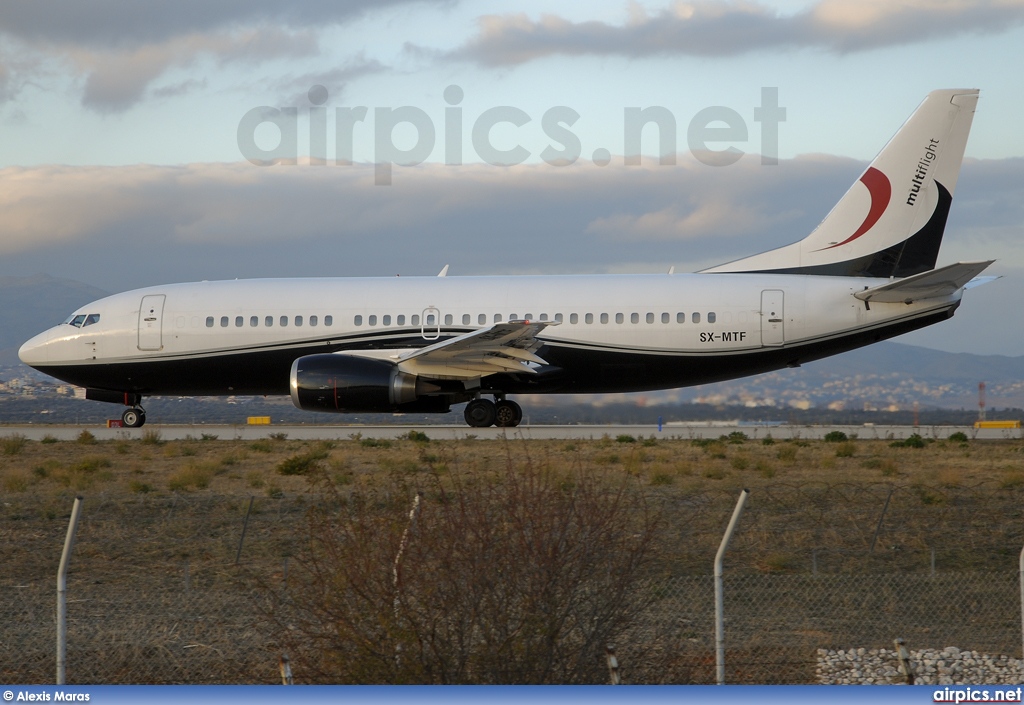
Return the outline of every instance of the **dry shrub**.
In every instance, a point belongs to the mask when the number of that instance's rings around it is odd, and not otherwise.
[[[189,465],[189,466],[170,476],[168,480],[168,489],[172,491],[178,491],[187,490],[191,488],[200,489],[204,489],[208,487],[215,473],[208,466],[202,465],[201,466]]]
[[[27,490],[29,486],[29,477],[23,473],[18,472],[5,475],[2,484],[3,488],[6,492],[13,493],[23,492]]]
[[[458,471],[415,478],[392,473],[372,490],[336,486],[323,471],[310,477],[312,499],[308,530],[295,581],[287,591],[267,588],[274,606],[271,617],[292,661],[297,678],[307,682],[396,684],[579,683],[604,682],[608,677],[602,651],[607,643],[632,644],[638,664],[645,649],[669,655],[651,634],[641,634],[634,620],[656,597],[643,580],[652,575],[659,518],[647,504],[638,483],[622,476],[562,467],[557,470],[508,457],[507,467],[485,478]]]
[[[3,455],[10,456],[17,455],[24,449],[28,442],[27,438],[23,435],[19,434],[14,434],[0,438],[0,451]]]

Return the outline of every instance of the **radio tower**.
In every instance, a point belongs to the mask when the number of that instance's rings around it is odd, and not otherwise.
[[[985,392],[986,386],[984,382],[980,382],[978,386],[979,394],[979,400],[978,404],[979,408],[979,421],[985,421],[986,417]]]

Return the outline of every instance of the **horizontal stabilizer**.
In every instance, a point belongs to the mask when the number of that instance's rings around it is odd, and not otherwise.
[[[949,296],[964,287],[986,268],[992,264],[994,260],[957,263],[857,292],[853,296],[867,302],[898,303],[908,304],[917,300]]]

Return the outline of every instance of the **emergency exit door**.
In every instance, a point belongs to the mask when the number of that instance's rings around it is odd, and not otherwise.
[[[784,292],[780,290],[763,290],[761,300],[761,333],[763,346],[781,346],[785,343],[784,324]]]

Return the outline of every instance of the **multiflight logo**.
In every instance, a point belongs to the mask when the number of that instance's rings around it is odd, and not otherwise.
[[[936,150],[939,140],[931,139],[926,147],[924,156],[919,160],[916,171],[912,180],[911,188],[906,201],[907,205],[913,206],[915,202],[932,163],[937,157]]]

